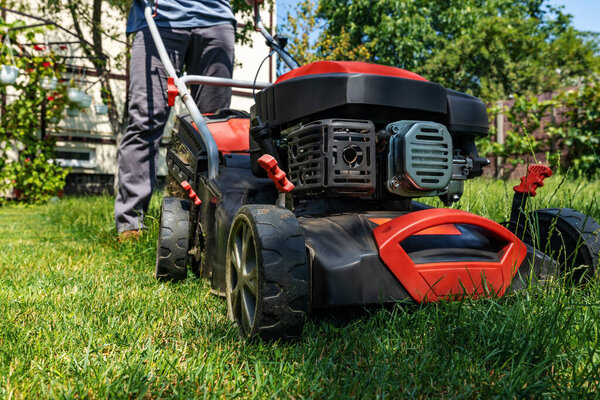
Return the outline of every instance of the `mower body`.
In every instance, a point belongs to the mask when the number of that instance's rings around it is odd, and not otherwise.
[[[488,134],[486,106],[474,97],[449,90],[403,70],[360,63],[326,63],[311,64],[282,77],[273,87],[259,92],[252,116],[226,110],[205,118],[221,152],[220,174],[214,179],[207,179],[204,147],[189,116],[178,117],[167,158],[171,178],[178,184],[188,181],[202,203],[191,206],[189,231],[191,262],[194,272],[211,282],[212,289],[223,296],[226,291],[226,260],[228,239],[234,217],[242,206],[252,204],[275,204],[278,196],[277,188],[256,163],[262,151],[248,133],[252,119],[267,122],[283,168],[296,186],[287,197],[287,204],[296,217],[303,234],[308,258],[309,309],[338,305],[363,305],[399,301],[428,301],[465,295],[503,295],[526,259],[533,260],[535,253],[503,227],[492,221],[457,210],[435,210],[412,200],[416,197],[433,195],[457,199],[462,193],[462,181],[480,174],[486,160],[478,157],[473,139]],[[392,132],[378,141],[377,132],[398,127],[399,132]],[[405,165],[406,146],[411,146],[412,165]],[[385,229],[401,235],[394,239],[386,236]],[[418,131],[413,138],[407,137],[416,123]],[[422,185],[415,181],[424,176],[431,178]],[[406,141],[422,142],[414,146]],[[367,72],[352,72],[356,68]]]

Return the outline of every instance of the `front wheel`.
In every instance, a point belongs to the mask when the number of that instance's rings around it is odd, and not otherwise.
[[[301,335],[306,316],[309,288],[307,255],[303,234],[293,213],[289,210],[270,205],[250,205],[241,207],[234,219],[229,235],[226,262],[226,295],[229,318],[237,324],[242,335],[246,337],[258,336],[264,339],[274,339],[284,337],[295,337]]]

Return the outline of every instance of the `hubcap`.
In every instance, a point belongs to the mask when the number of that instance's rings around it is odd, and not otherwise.
[[[256,252],[253,235],[248,224],[242,221],[235,229],[232,236],[232,241],[230,244],[230,261],[228,267],[229,280],[228,284],[229,296],[229,308],[234,321],[240,324],[244,332],[249,333],[253,325],[255,316],[258,290],[258,269],[256,263]]]

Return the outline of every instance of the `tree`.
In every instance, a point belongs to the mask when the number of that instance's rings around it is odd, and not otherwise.
[[[285,30],[292,35],[303,34],[307,29],[320,30],[319,40],[310,43],[303,39],[292,39],[291,50],[304,46],[303,59],[340,59],[368,61],[412,70],[449,87],[482,97],[487,101],[554,89],[558,87],[570,85],[593,70],[600,70],[595,39],[573,29],[570,18],[559,9],[549,6],[547,0],[320,0],[311,8],[311,0],[304,0],[297,17],[289,16]]]

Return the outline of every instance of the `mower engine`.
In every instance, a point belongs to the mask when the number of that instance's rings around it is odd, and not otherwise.
[[[333,195],[367,196],[374,194],[377,184],[377,155],[382,153],[379,184],[392,194],[405,197],[443,196],[451,201],[458,201],[463,191],[463,181],[468,178],[473,166],[473,160],[458,154],[453,157],[452,138],[446,127],[439,123],[423,121],[399,121],[388,124],[384,130],[375,133],[374,124],[370,121],[332,119],[310,123],[287,134],[288,167],[290,179],[296,186],[295,193],[307,195],[321,195],[325,190]]]
[[[257,94],[257,104],[252,112],[254,129],[268,134],[254,135],[250,150],[256,157],[266,153],[277,157],[295,187],[292,195],[297,199],[305,199],[330,197],[356,197],[375,200],[387,200],[439,196],[446,205],[458,201],[462,194],[465,180],[481,175],[483,167],[489,164],[488,160],[478,156],[474,138],[488,135],[488,121],[486,107],[478,98],[449,90],[406,71],[368,64],[364,65],[367,73],[338,73],[337,68],[361,68],[361,63],[317,62],[282,76],[274,86]],[[261,174],[260,169],[254,168],[255,173]],[[314,73],[315,63],[319,69]]]

